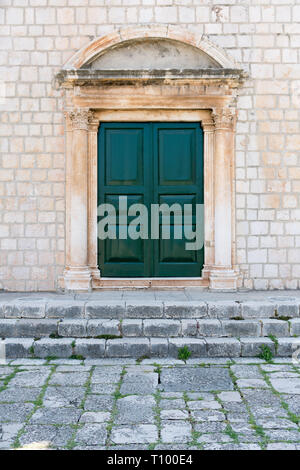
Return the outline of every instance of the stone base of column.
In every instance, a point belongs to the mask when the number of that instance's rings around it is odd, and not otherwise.
[[[238,273],[231,268],[213,267],[209,274],[209,291],[237,291],[238,285]]]
[[[64,289],[72,291],[91,291],[91,282],[92,278],[91,273],[89,267],[68,267],[64,272]]]

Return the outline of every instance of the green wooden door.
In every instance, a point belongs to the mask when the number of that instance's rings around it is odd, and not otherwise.
[[[193,209],[190,230],[195,230],[196,204],[203,204],[203,134],[199,123],[105,123],[100,126],[98,137],[98,204],[108,203],[115,207],[118,219],[115,227],[116,239],[98,239],[99,266],[103,277],[196,277],[201,275],[204,259],[204,250],[186,250],[186,239],[183,234],[182,238],[175,237],[178,220],[171,211],[170,218],[170,237],[162,238],[163,228],[166,219],[159,215],[159,226],[156,238],[151,237],[151,204],[179,205],[183,208],[185,204],[191,204]],[[123,237],[127,229],[124,225],[119,209],[119,196],[127,196],[128,207],[139,202],[147,206],[149,235],[146,239],[139,238],[135,240]],[[129,224],[134,217],[128,217],[125,224]]]

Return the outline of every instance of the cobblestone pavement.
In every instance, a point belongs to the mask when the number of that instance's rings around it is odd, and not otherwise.
[[[285,449],[300,450],[300,367],[293,365],[290,360],[279,359],[270,364],[258,359],[191,359],[185,364],[178,360],[167,359],[154,361],[146,358],[140,364],[133,360],[47,360],[16,360],[0,366],[0,449],[18,448],[30,445],[34,448],[75,449],[144,449],[204,450],[233,449]]]

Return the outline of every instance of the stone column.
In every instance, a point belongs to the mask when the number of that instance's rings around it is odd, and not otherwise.
[[[88,263],[91,273],[92,279],[100,279],[100,272],[98,267],[97,250],[97,198],[98,194],[97,189],[98,185],[97,170],[97,143],[99,120],[93,118],[89,124],[88,141]]]
[[[214,182],[214,123],[212,119],[201,122],[204,134],[204,231],[205,229],[204,238],[204,254],[205,258],[202,273],[202,277],[206,279],[208,278],[214,262],[214,198],[213,194]]]
[[[67,265],[64,274],[64,281],[66,290],[89,290],[91,283],[91,274],[88,265],[88,127],[92,117],[92,112],[85,109],[76,109],[67,112],[67,118],[72,127],[72,137],[67,158],[67,186],[66,188],[69,214],[67,216],[68,220],[67,249]]]
[[[235,290],[237,287],[237,274],[232,267],[232,169],[234,162],[234,133],[235,115],[231,108],[226,107],[214,109],[213,116],[215,126],[214,147],[214,236],[215,240],[214,261],[213,268],[210,273],[210,289],[215,290]]]

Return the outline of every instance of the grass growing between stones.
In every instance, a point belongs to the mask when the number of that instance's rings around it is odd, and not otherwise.
[[[202,445],[198,443],[198,440],[201,435],[201,433],[195,430],[195,424],[196,422],[192,416],[191,411],[188,405],[189,398],[187,392],[183,392],[183,399],[185,403],[185,406],[189,416],[188,421],[191,425],[192,430],[191,433],[191,440],[188,444],[189,446],[193,446],[198,448],[199,450],[202,449]]]
[[[260,351],[261,349],[260,355],[259,353],[258,358],[262,359],[269,363],[271,363],[273,359],[273,355],[271,349],[266,345],[264,344],[260,346]]]
[[[107,424],[106,427],[107,432],[106,447],[114,445],[110,441],[111,433],[117,413],[118,409],[117,408],[117,400],[123,396],[120,392],[121,387],[123,380],[124,377],[126,373],[126,369],[127,368],[123,367],[120,377],[120,379],[117,385],[116,389],[113,395],[114,399],[113,407],[112,408],[111,415],[110,419]]]
[[[51,378],[55,371],[57,367],[56,365],[53,365],[47,378],[44,385],[41,387],[41,391],[39,395],[36,400],[32,402],[34,405],[34,407],[27,417],[23,426],[18,433],[12,445],[12,447],[16,449],[21,447],[20,439],[21,437],[25,432],[25,428],[26,426],[29,422],[31,418],[36,411],[43,406],[43,399],[45,395],[48,386]]]
[[[186,345],[181,348],[178,349],[178,358],[179,360],[183,360],[186,364],[186,362],[191,356],[191,352],[187,346]]]

